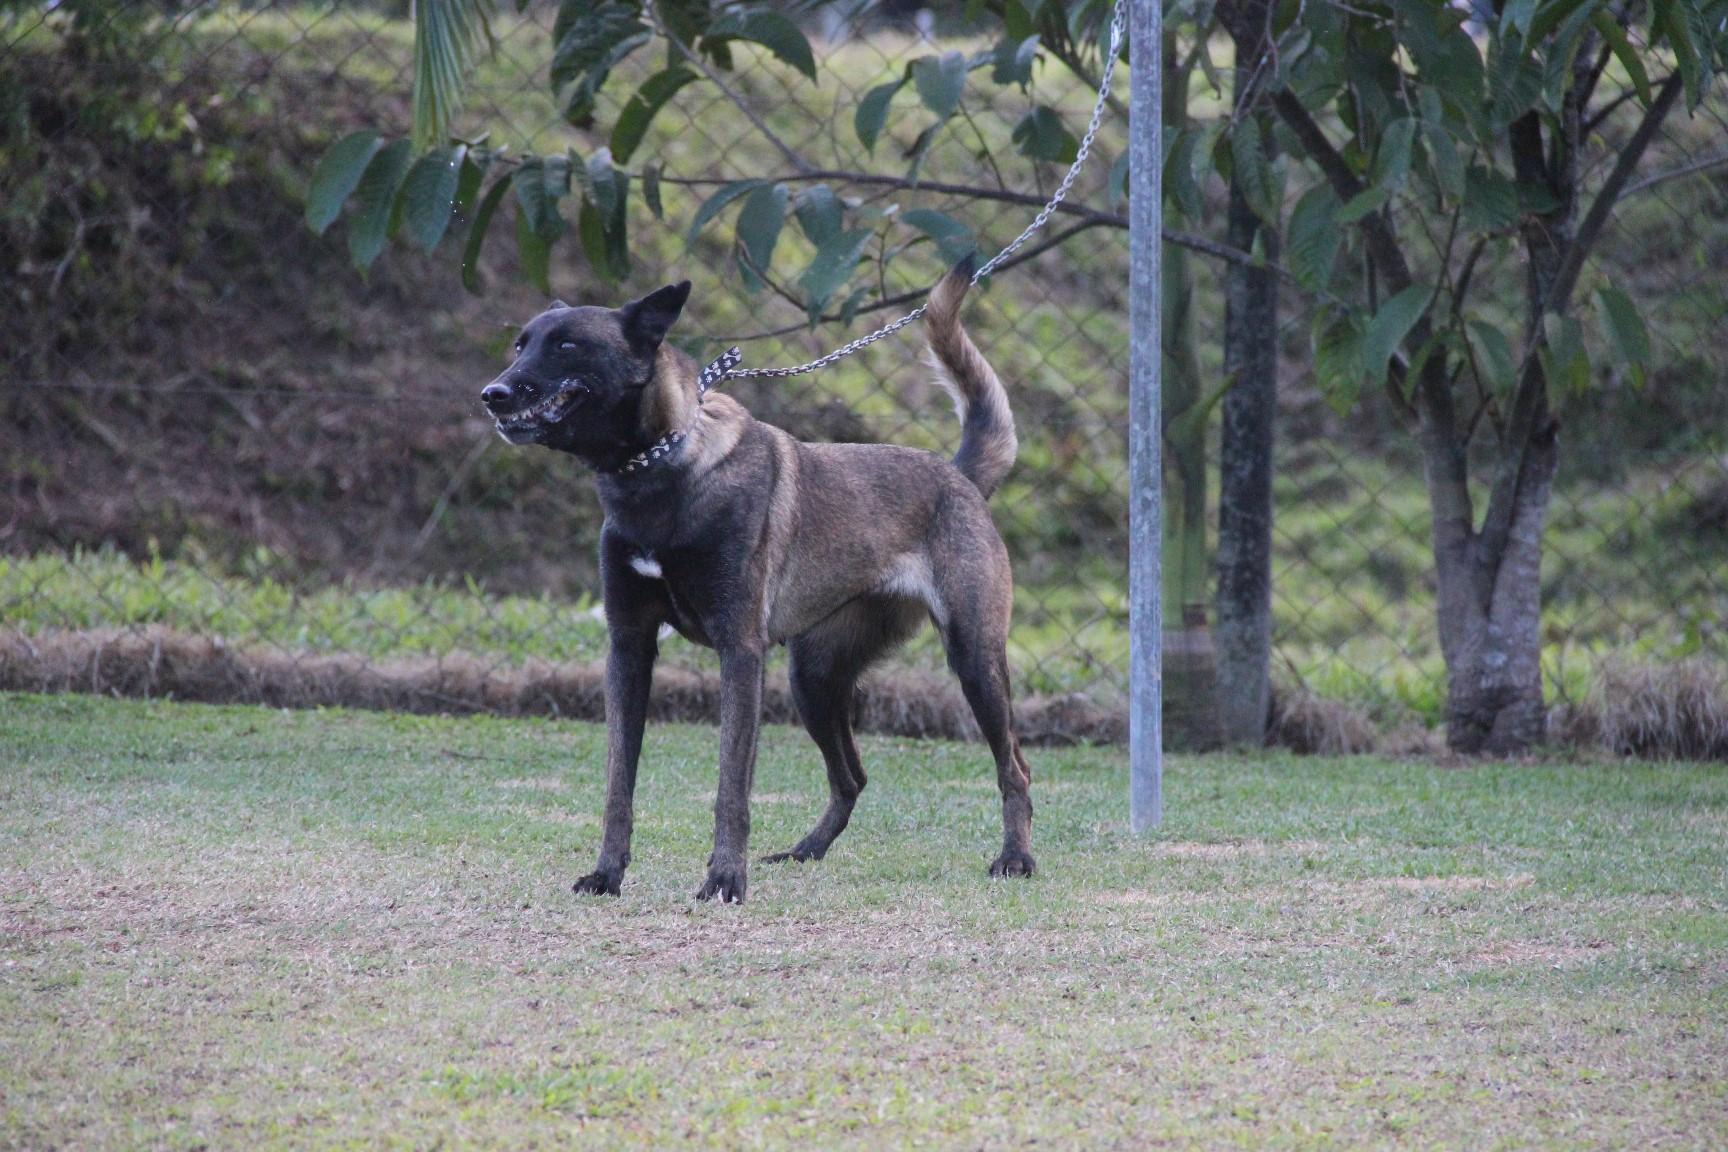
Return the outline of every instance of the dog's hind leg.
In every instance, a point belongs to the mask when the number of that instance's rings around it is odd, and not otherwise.
[[[1006,582],[986,581],[973,586],[1001,589],[998,595],[982,594],[969,599],[959,594],[945,594],[943,600],[950,610],[942,631],[950,667],[959,679],[968,702],[994,757],[1003,809],[1004,841],[1002,852],[989,867],[990,876],[1030,876],[1036,867],[1030,848],[1032,805],[1029,793],[1030,771],[1012,728],[1010,681],[1006,650],[1011,588]]]
[[[853,603],[817,628],[791,641],[789,679],[794,701],[801,720],[823,756],[830,788],[829,803],[814,827],[790,850],[763,857],[763,862],[821,860],[845,827],[867,780],[853,734],[852,718],[856,681],[871,663],[906,639],[922,622],[923,606],[914,602],[876,599]]]

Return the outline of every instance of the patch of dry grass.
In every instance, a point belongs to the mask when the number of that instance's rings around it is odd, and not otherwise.
[[[0,714],[0,1147],[948,1147],[1721,1146],[1728,1134],[1720,1056],[1728,1047],[1728,873],[1715,820],[1728,806],[1728,772],[1676,766],[1467,765],[1281,757],[1178,759],[1168,769],[1169,826],[1147,844],[1125,835],[1123,762],[1110,751],[1046,749],[1033,757],[1040,875],[1022,884],[983,877],[998,832],[988,766],[977,746],[874,737],[864,743],[871,782],[850,830],[823,864],[753,869],[749,904],[720,909],[691,902],[708,845],[715,734],[703,728],[652,728],[640,788],[636,859],[621,900],[577,900],[566,888],[595,848],[604,734],[587,724],[6,697]],[[769,732],[758,769],[753,847],[784,848],[814,819],[824,794],[818,757],[796,732]]]

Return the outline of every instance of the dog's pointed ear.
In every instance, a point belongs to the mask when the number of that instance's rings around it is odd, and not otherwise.
[[[546,310],[565,309],[570,307],[567,303],[560,299],[553,299],[548,306]]]
[[[673,285],[668,285],[623,306],[619,311],[622,328],[633,350],[641,354],[648,354],[658,348],[679,316],[690,294],[691,282],[686,280]]]

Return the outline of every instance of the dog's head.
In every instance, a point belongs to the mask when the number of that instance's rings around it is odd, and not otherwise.
[[[524,326],[515,340],[510,365],[482,390],[481,398],[503,439],[516,444],[537,444],[572,453],[599,464],[629,456],[668,428],[655,430],[655,424],[684,418],[681,381],[670,379],[682,358],[663,343],[689,296],[690,282],[667,286],[618,308],[570,307],[558,301]]]

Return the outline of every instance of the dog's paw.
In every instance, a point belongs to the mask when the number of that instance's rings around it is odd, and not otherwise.
[[[743,866],[733,868],[711,866],[705,880],[695,896],[700,901],[717,900],[722,903],[742,904],[746,891],[746,875]]]
[[[607,895],[616,896],[620,894],[622,878],[622,872],[595,871],[578,879],[573,885],[573,891],[579,895]]]
[[[1005,849],[990,866],[988,874],[992,877],[1017,876],[1028,877],[1034,874],[1036,865],[1033,857],[1027,852],[1009,849]]]

